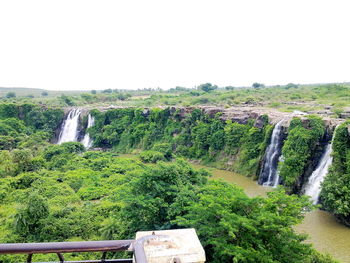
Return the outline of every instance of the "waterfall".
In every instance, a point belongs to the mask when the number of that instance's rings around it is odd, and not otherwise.
[[[321,184],[323,181],[328,172],[328,168],[332,163],[332,143],[331,143],[326,146],[326,147],[325,151],[322,156],[316,168],[311,175],[305,188],[304,194],[310,196],[314,204],[317,204],[321,190]]]
[[[278,157],[278,162],[276,163],[275,172],[275,177],[272,183],[273,183],[273,187],[275,188],[276,187],[280,184],[280,179],[279,172],[277,168],[278,168],[278,163],[283,162],[284,159],[282,155],[280,155],[279,159]],[[281,148],[280,152],[282,150]]]
[[[260,172],[259,183],[265,186],[271,186],[276,187],[279,183],[280,178],[278,174],[277,165],[281,158],[282,130],[282,124],[284,120],[280,120],[275,126],[273,130],[270,143],[266,151],[265,159],[261,173]]]
[[[62,124],[61,130],[58,141],[58,144],[65,143],[63,142],[68,142],[77,141],[78,137],[78,131],[79,117],[81,113],[81,110],[77,108],[78,109],[73,109],[69,111],[67,117]]]
[[[93,143],[93,140],[92,140],[87,132],[85,132],[85,135],[82,141],[81,141],[82,143],[85,147],[87,149],[91,147]],[[89,114],[88,117],[88,124],[86,129],[87,129],[93,126],[94,124],[94,117]]]

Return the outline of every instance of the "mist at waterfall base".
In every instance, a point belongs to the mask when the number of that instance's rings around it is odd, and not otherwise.
[[[79,125],[79,119],[81,114],[81,110],[79,109],[74,109],[70,110],[66,118],[63,122],[61,128],[61,130],[57,144],[61,144],[65,142],[73,142],[78,141],[79,133],[78,129]],[[88,133],[85,133],[84,137],[81,141],[81,142],[87,149],[91,147],[93,143],[93,142]],[[94,119],[89,113],[88,117],[88,121],[87,128],[93,127],[94,123]]]
[[[284,120],[280,120],[275,126],[273,130],[270,143],[266,151],[265,160],[259,178],[259,183],[265,186],[271,186],[276,187],[279,183],[280,179],[277,168],[279,162],[281,158],[282,138],[282,124]]]

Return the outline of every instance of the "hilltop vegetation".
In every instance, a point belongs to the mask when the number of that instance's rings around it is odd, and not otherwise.
[[[25,100],[27,99],[36,100],[36,98],[42,98],[42,99],[61,96],[63,94],[71,95],[76,96],[74,95],[78,95],[83,92],[81,91],[51,91],[42,89],[11,87],[13,88],[0,87],[0,98],[4,99],[9,97],[11,98],[16,98],[20,100]],[[12,93],[12,97],[11,95],[9,96],[9,93]]]
[[[292,111],[296,110],[305,111],[325,111],[334,116],[340,116],[344,110],[350,108],[350,84],[344,84],[296,85],[290,84],[283,86],[278,86],[266,87],[262,84],[255,83],[250,87],[220,87],[208,83],[192,88],[177,87],[166,91],[159,89],[127,90],[119,89],[108,89],[100,91],[95,90],[90,92],[79,91],[57,92],[47,91],[49,96],[36,96],[33,98],[24,97],[19,95],[15,98],[7,98],[4,92],[2,100],[9,102],[24,103],[29,102],[54,106],[82,106],[87,105],[92,108],[97,107],[114,105],[119,106],[153,107],[162,106],[191,106],[208,105],[229,107],[236,106],[252,106],[269,108],[273,108],[282,111]]]

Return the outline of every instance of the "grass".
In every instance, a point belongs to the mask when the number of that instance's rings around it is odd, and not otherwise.
[[[17,102],[30,102],[40,104],[55,106],[69,106],[59,97],[64,93],[72,102],[70,106],[85,106],[93,107],[106,106],[125,106],[146,107],[169,106],[201,106],[205,105],[212,106],[229,107],[238,106],[243,107],[250,106],[276,109],[280,111],[288,112],[296,110],[307,111],[331,110],[337,114],[350,106],[350,83],[344,83],[342,84],[293,85],[253,88],[249,87],[228,89],[222,88],[209,92],[193,89],[186,89],[179,91],[173,89],[169,91],[159,90],[154,90],[108,91],[111,93],[98,91],[96,95],[85,91],[47,91],[49,95],[45,97],[41,95],[44,90],[38,89],[12,88],[0,88],[0,96],[3,96],[2,100]],[[16,92],[17,98],[9,99],[3,97],[10,91]],[[120,99],[121,94],[127,94],[128,97]],[[28,98],[29,95],[33,95],[35,98]]]

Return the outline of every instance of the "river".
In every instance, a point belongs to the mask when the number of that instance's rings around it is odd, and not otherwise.
[[[345,263],[350,263],[350,229],[336,221],[335,217],[325,211],[315,210],[314,211],[307,213],[302,223],[294,228],[300,233],[305,233],[309,235],[307,242],[312,244],[317,250],[323,253],[328,253],[338,260]],[[211,167],[202,166],[202,165],[193,164],[194,167],[199,168],[204,168],[210,171],[213,175],[212,179],[222,179],[228,182],[233,183],[243,188],[247,195],[252,197],[260,195],[261,196],[265,196],[267,192],[273,189],[270,187],[264,187],[247,177],[229,171],[216,169]]]

